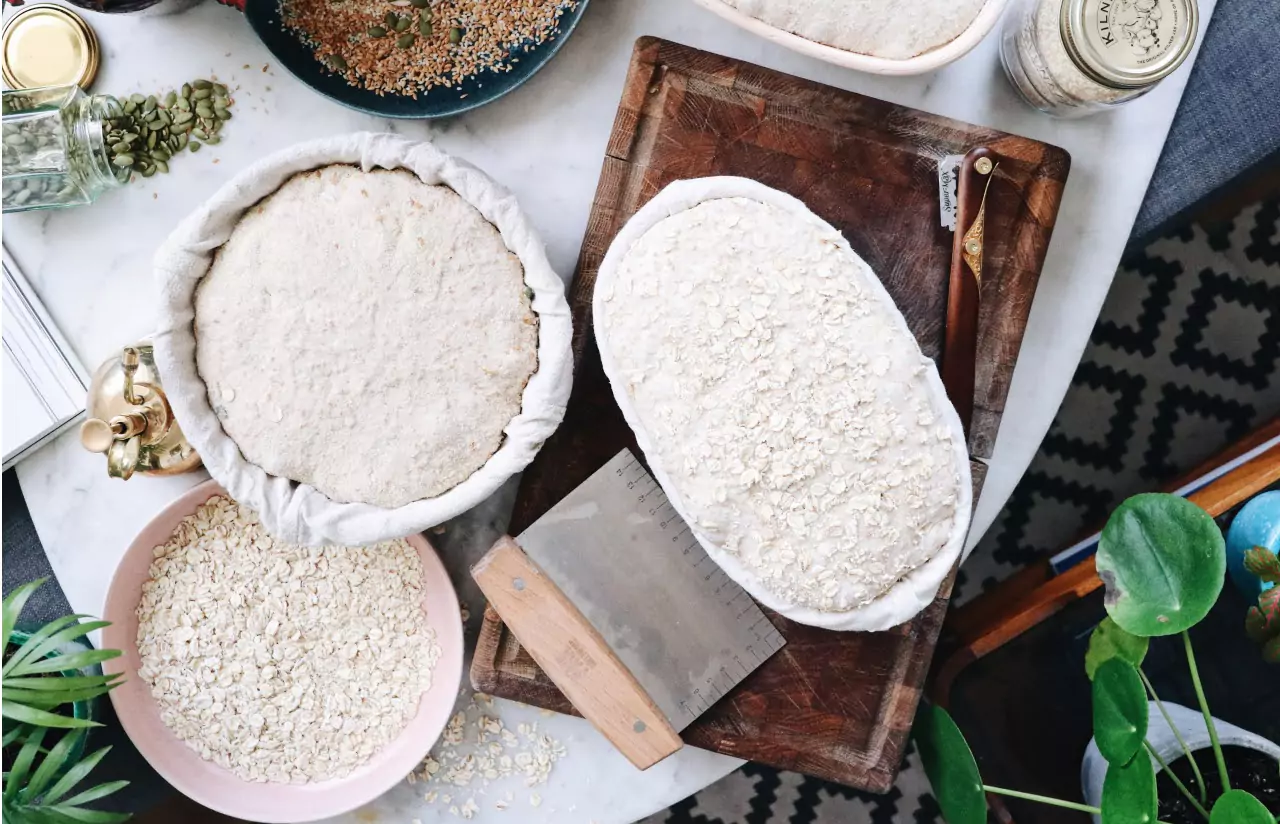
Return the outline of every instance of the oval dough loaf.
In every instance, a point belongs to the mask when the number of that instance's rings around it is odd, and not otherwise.
[[[753,182],[729,177],[675,183],[635,217],[611,247],[600,273],[595,299],[596,334],[612,387],[659,481],[713,558],[765,604],[800,622],[850,629],[882,629],[910,618],[931,600],[962,547],[969,519],[970,483],[963,434],[931,361],[923,356],[901,314],[868,266],[853,252],[840,234],[792,198]]]

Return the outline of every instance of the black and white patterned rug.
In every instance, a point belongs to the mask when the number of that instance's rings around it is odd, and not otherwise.
[[[1118,502],[1137,492],[1154,489],[1212,456],[1232,441],[1280,413],[1280,247],[1280,199],[1278,195],[1245,208],[1227,222],[1207,228],[1194,223],[1157,240],[1123,260],[1068,393],[1042,446],[999,517],[961,570],[956,591],[957,601],[967,601],[1028,563],[1064,548],[1084,531],[1100,523]],[[909,749],[893,791],[879,797],[803,775],[751,764],[641,824],[934,824],[942,820],[915,753]]]

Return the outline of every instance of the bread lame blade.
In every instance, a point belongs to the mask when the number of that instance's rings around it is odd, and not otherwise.
[[[786,643],[750,596],[711,560],[648,471],[625,448],[515,539],[534,566],[531,575],[544,574],[582,616],[676,733],[685,728]],[[543,601],[535,614],[522,620],[512,592],[490,592],[507,581],[481,564],[472,570],[491,602],[520,642],[577,707],[639,766],[641,762],[610,731],[626,738],[637,724],[630,716],[610,720],[591,716],[618,711],[618,705],[599,705],[600,681],[589,689],[584,686],[599,670],[583,663],[592,639],[556,640],[549,637],[570,622],[552,615],[561,609],[553,598]],[[512,584],[527,594],[530,580],[523,579]],[[539,626],[541,616],[559,624],[555,627]]]

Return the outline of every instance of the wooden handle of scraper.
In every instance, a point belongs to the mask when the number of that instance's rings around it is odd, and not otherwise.
[[[510,631],[578,711],[596,727],[634,766],[644,770],[680,749],[683,743],[667,719],[593,626],[511,537],[503,536],[471,570],[471,574]]]

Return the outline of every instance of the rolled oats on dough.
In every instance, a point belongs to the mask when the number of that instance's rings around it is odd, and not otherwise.
[[[184,519],[164,544],[156,548],[137,609],[138,676],[149,686],[164,725],[199,755],[249,781],[287,783],[322,781],[346,776],[398,736],[417,711],[421,695],[429,689],[440,650],[422,606],[422,566],[417,551],[403,539],[366,547],[299,547],[271,538],[251,511],[222,496],[213,497]]]
[[[246,459],[272,475],[310,484],[334,501],[368,503],[388,509],[441,494],[470,477],[501,447],[505,427],[520,412],[523,389],[537,367],[537,320],[526,291],[521,263],[479,211],[445,186],[429,186],[407,171],[361,171],[353,166],[335,165],[296,175],[244,214],[198,287],[195,298],[196,363],[219,421]]]
[[[960,550],[968,520],[968,471],[958,419],[941,390],[941,382],[875,276],[834,229],[812,216],[746,197],[710,197],[658,220],[605,261],[597,297],[597,329],[607,373],[656,473],[713,557],[755,595],[776,609],[795,608],[812,619],[866,608],[944,552],[951,555],[939,573],[931,569],[913,613],[928,602]]]
[[[819,43],[852,52],[889,59],[908,59],[938,48],[957,38],[977,17],[987,0],[722,0],[729,5],[771,26]]]

